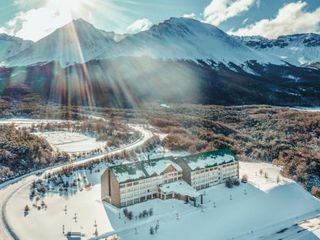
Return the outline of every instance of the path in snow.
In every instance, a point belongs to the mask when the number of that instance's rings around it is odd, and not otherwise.
[[[87,158],[76,162],[63,164],[55,167],[51,167],[46,169],[33,172],[17,179],[4,184],[0,185],[0,205],[1,209],[0,214],[1,214],[0,219],[0,240],[10,240],[15,238],[9,232],[17,230],[13,227],[16,226],[16,222],[11,222],[6,219],[7,215],[6,213],[12,213],[6,210],[6,206],[11,204],[11,197],[15,196],[15,194],[20,192],[21,187],[23,187],[26,183],[30,183],[36,178],[34,174],[40,172],[44,174],[49,171],[59,171],[64,167],[70,165],[76,166],[81,164],[90,162],[95,161],[108,155],[118,153],[124,150],[128,151],[136,148],[140,146],[154,135],[152,132],[143,128],[143,127],[136,125],[130,126],[136,129],[134,130],[140,131],[142,136],[139,140],[133,143],[127,145],[118,149],[115,149],[109,152],[102,155]],[[14,204],[15,208],[18,207]],[[8,223],[10,224],[6,224],[6,220]],[[11,228],[8,230],[7,228]],[[30,124],[30,122],[27,123]]]

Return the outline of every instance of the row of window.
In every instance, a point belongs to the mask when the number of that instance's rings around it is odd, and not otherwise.
[[[221,174],[222,175],[235,175],[236,174],[237,175],[238,174],[238,170],[229,170],[231,171],[226,171]]]
[[[158,197],[158,194],[156,193],[152,194],[150,194],[145,196],[139,197],[136,198],[131,200],[127,200],[125,199],[121,200],[120,207],[124,207],[128,206],[141,202],[146,201],[146,200]]]
[[[220,172],[218,173],[221,173],[221,177],[220,174],[211,174],[204,173],[200,175],[193,176],[191,177],[191,181],[193,186],[200,186],[208,184],[215,184],[219,182],[221,178],[222,179],[224,180],[227,178],[234,177],[238,176],[238,170],[233,168],[229,170]]]
[[[167,179],[162,182],[158,181],[154,183],[152,183],[141,185],[141,184],[136,187],[124,188],[120,189],[120,192],[122,197],[131,198],[135,196],[144,195],[148,194],[150,192],[156,192],[158,191],[158,187],[160,184],[164,184],[173,182],[182,179],[182,176],[177,176],[179,177],[172,177]]]
[[[192,173],[191,178],[191,180],[194,180],[204,178],[209,178],[209,179],[213,177],[218,177],[219,175],[232,174],[236,172],[237,174],[238,168],[231,167],[233,168],[224,169],[221,171],[214,171],[206,172],[200,171],[202,172],[196,172]]]
[[[217,170],[215,171],[220,171],[219,167],[212,167],[210,168],[206,168],[193,172],[194,175],[199,174],[207,172],[211,172]],[[221,167],[224,168],[236,168],[234,167],[238,168],[238,165],[234,163],[230,163],[232,164],[226,164]]]
[[[158,189],[157,188],[155,189],[149,189],[148,191],[142,192],[137,192],[126,194],[121,194],[120,200],[121,199],[123,201],[127,201],[133,199],[143,197],[151,194],[155,194],[158,193]]]
[[[142,185],[146,183],[156,182],[160,180],[160,181],[164,179],[170,178],[181,177],[182,175],[183,174],[176,172],[172,172],[174,173],[169,173],[155,177],[152,177],[137,181],[125,183],[120,184],[120,188],[130,187],[140,185]]]
[[[207,178],[213,176],[214,176],[218,177],[220,174],[220,172],[210,172],[212,173],[208,173],[196,174],[197,175],[193,174],[191,175],[191,179]]]
[[[197,185],[205,183],[219,181],[220,177],[212,177],[210,178],[203,178],[195,180],[192,181],[192,185]]]

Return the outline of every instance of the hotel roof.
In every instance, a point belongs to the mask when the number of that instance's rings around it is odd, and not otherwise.
[[[180,181],[177,181],[161,185],[160,188],[161,192],[166,194],[171,193],[176,193],[192,197],[199,197],[201,194],[197,191],[194,188],[184,181],[182,180],[178,180]]]
[[[206,168],[214,167],[219,165],[233,162],[237,161],[236,157],[232,151],[225,149],[224,150],[220,150],[201,153],[193,155],[181,157],[181,158],[188,166],[192,171],[201,169]]]
[[[171,165],[178,171],[182,171],[181,167],[177,164],[171,160],[167,159],[158,159],[154,160],[151,160],[147,162],[143,162],[143,165],[145,170],[149,176],[155,175],[159,175],[164,172],[167,167]]]
[[[110,168],[116,177],[119,183],[127,182],[150,177],[152,176],[156,176],[160,175],[166,170],[169,165],[173,166],[177,171],[181,172],[182,170],[180,166],[174,162],[169,158],[159,158],[161,159],[156,159],[144,161],[136,162],[114,166]]]
[[[129,163],[131,164],[126,164],[118,165],[110,168],[116,177],[119,183],[125,182],[130,180],[132,181],[137,180],[141,178],[146,178],[147,176],[143,170],[142,170],[140,165],[135,163]]]

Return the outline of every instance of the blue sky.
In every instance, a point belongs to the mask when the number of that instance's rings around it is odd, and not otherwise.
[[[151,26],[171,17],[188,16],[217,26],[227,32],[239,35],[262,35],[270,38],[274,38],[282,34],[291,34],[301,32],[320,32],[320,0],[1,0],[0,13],[0,32],[36,41],[73,19],[81,17],[92,23],[97,27],[108,31],[125,32],[136,32],[147,29]]]

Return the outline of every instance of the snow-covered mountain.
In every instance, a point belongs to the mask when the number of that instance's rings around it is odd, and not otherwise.
[[[5,62],[11,66],[18,66],[31,65],[39,63],[45,63],[54,61],[59,63],[63,66],[72,65],[78,63],[84,63],[93,59],[100,55],[105,50],[111,47],[115,44],[114,37],[115,37],[114,33],[110,33],[96,29],[93,25],[81,19],[77,19],[57,30],[56,31],[35,43],[30,47],[12,57],[6,59]]]
[[[102,60],[120,57],[150,57],[155,59],[188,60],[212,60],[217,63],[223,63],[230,66],[234,64],[248,70],[245,63],[249,61],[255,61],[261,64],[268,64],[283,65],[287,62],[297,66],[314,64],[320,62],[320,35],[314,34],[299,34],[279,37],[273,41],[262,37],[239,37],[231,36],[214,26],[189,18],[172,18],[153,26],[149,30],[130,35],[122,35],[97,29],[91,24],[81,19],[75,20],[35,43],[11,37],[0,39],[0,65],[15,66],[27,66],[42,63],[57,62],[63,67],[95,60]]]
[[[310,106],[319,105],[320,84],[319,80],[320,70],[315,63],[311,69],[286,63],[274,51],[274,56],[269,54],[273,49],[298,48],[302,47],[306,49],[318,47],[317,35],[307,38],[301,36],[281,39],[272,41],[262,38],[238,39],[225,33],[216,27],[192,19],[180,18],[171,18],[145,31],[132,35],[119,35],[97,29],[92,25],[80,19],[72,22],[61,28],[22,51],[1,62],[9,65],[0,67],[0,95],[15,99],[21,99],[28,94],[35,94],[45,101],[51,101],[63,104],[90,104],[94,101],[97,106],[118,106],[130,107],[133,102],[182,102],[208,104],[240,105],[245,104],[300,105]],[[86,63],[86,72],[81,64],[74,63]]]
[[[4,34],[0,34],[0,62],[5,59],[13,56],[31,46],[33,42],[24,40],[16,37],[11,36]]]
[[[59,62],[63,66],[73,65],[76,63],[84,63],[96,59],[109,59],[122,56],[129,57],[135,57],[140,56],[164,59],[211,60],[228,64],[232,62],[237,65],[241,65],[247,61],[253,60],[262,63],[271,63],[280,65],[284,63],[278,57],[270,56],[266,53],[262,53],[245,45],[240,41],[225,33],[216,27],[199,21],[187,18],[171,18],[146,31],[131,35],[121,35],[96,29],[94,26],[81,19],[76,20],[57,30],[48,36],[40,40],[27,49],[12,57],[8,58],[3,62],[10,66],[16,66],[33,65],[39,63],[47,63],[53,61]]]
[[[259,36],[245,37],[238,37],[244,44],[261,52],[271,54],[279,57],[285,61],[291,64],[298,65],[311,65],[315,63],[320,63],[320,35],[313,33],[308,33],[306,34],[297,34],[291,35],[281,36],[276,39],[267,39]]]
[[[101,59],[120,56],[146,56],[154,58],[173,59],[189,59],[196,60],[200,59],[205,60],[209,59],[217,62],[241,64],[247,61],[254,60],[263,63],[268,63],[283,64],[277,57],[272,57],[267,54],[257,51],[244,45],[238,40],[230,36],[216,27],[190,18],[170,18],[170,19],[152,27],[149,30],[128,36],[117,44],[117,48],[107,52],[100,56]]]

